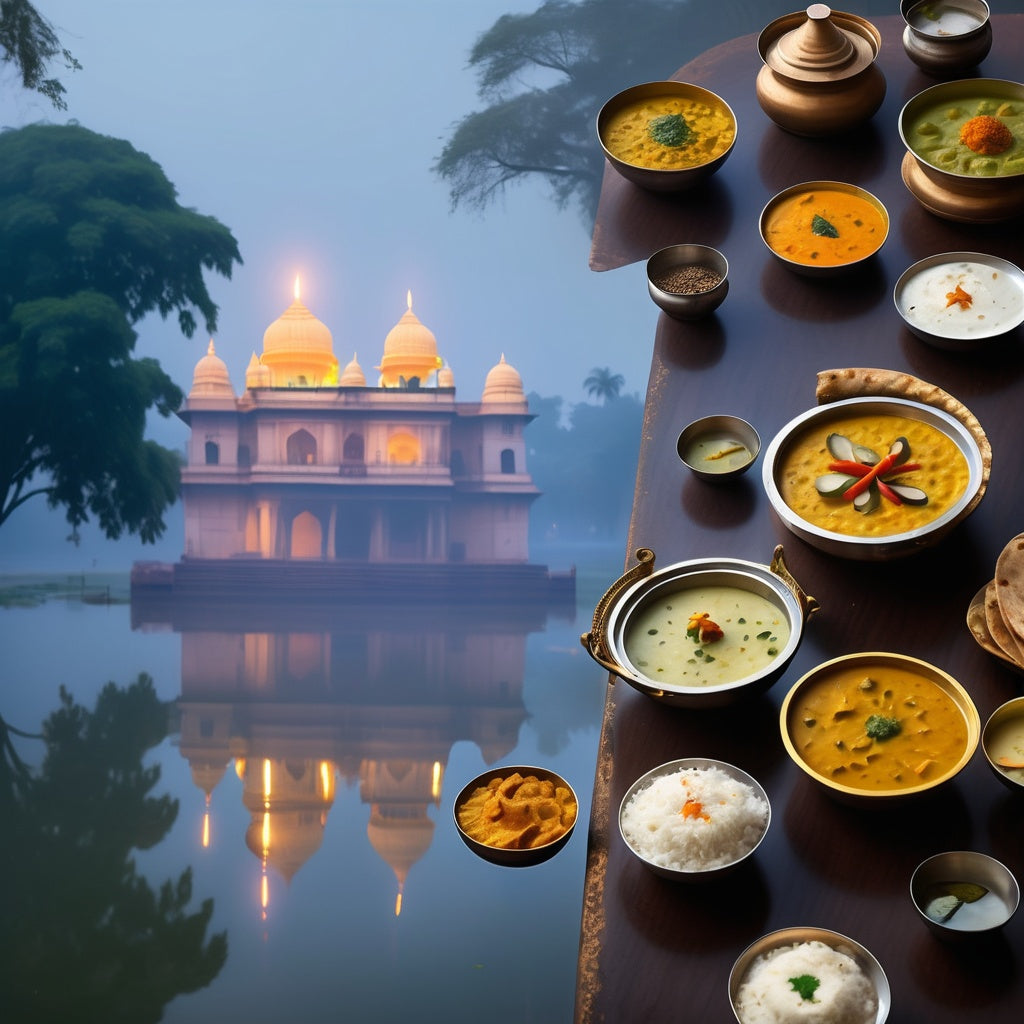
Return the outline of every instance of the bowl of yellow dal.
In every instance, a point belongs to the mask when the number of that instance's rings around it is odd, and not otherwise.
[[[658,192],[677,192],[690,189],[704,182],[720,169],[733,150],[737,132],[736,116],[722,97],[702,87],[678,81],[659,81],[636,85],[616,94],[601,107],[596,122],[598,140],[609,163],[622,177],[643,188]]]
[[[762,694],[780,678],[799,647],[805,622],[816,612],[819,602],[805,594],[789,571],[780,545],[768,565],[732,558],[701,558],[674,563],[654,571],[655,555],[649,547],[637,550],[636,564],[611,586],[596,606],[591,631],[580,636],[584,647],[595,661],[644,694],[671,706],[691,708],[720,708]]]
[[[981,729],[980,713],[964,687],[945,671],[920,659],[897,653],[870,651],[845,655],[820,664],[793,683],[780,708],[780,730],[785,749],[796,766],[830,795],[846,803],[871,805],[930,792],[950,781],[967,765],[979,744]]]
[[[788,530],[812,546],[827,553],[855,560],[885,560],[907,556],[938,543],[973,510],[983,483],[983,462],[978,443],[964,424],[940,408],[900,398],[856,397],[817,406],[788,422],[766,447],[762,469],[763,484],[774,512]]]

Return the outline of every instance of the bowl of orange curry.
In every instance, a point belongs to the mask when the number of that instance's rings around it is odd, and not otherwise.
[[[464,786],[455,799],[453,811],[456,830],[467,847],[483,859],[505,866],[528,866],[540,863],[552,857],[566,845],[573,831],[579,812],[578,799],[572,787],[563,777],[548,769],[532,766],[505,766],[492,769],[474,778]]]
[[[829,554],[856,560],[879,561],[908,556],[938,543],[973,510],[985,476],[981,450],[967,426],[944,409],[902,398],[864,396],[846,399],[815,407],[788,422],[766,447],[762,468],[763,483],[771,506],[785,527],[810,545]]]
[[[848,803],[871,804],[923,794],[945,784],[964,768],[978,747],[981,731],[980,713],[962,684],[938,667],[916,658],[891,652],[860,652],[825,661],[801,677],[786,694],[780,710],[780,728],[785,749],[795,764],[830,795]]]
[[[840,275],[862,265],[877,253],[886,240],[889,230],[889,215],[881,201],[865,189],[843,182],[816,180],[793,185],[778,193],[765,205],[760,216],[759,226],[762,239],[774,256],[789,269],[804,276],[826,277]]]

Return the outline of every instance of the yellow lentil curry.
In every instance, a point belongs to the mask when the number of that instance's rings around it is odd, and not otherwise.
[[[856,194],[836,189],[819,188],[798,192],[779,201],[766,214],[763,237],[771,249],[788,260],[808,266],[840,266],[858,261],[872,255],[883,243],[887,234],[886,219],[876,205]]]
[[[951,173],[982,177],[1001,176],[1024,173],[1024,102],[982,97],[965,99],[961,102],[941,102],[923,109],[905,128],[906,141],[916,155],[937,168]]]
[[[565,834],[574,824],[578,809],[572,791],[549,780],[516,772],[506,778],[495,776],[484,786],[477,787],[456,811],[459,825],[468,836],[488,846],[503,849],[535,849],[555,841]]]
[[[969,481],[969,468],[966,459],[952,439],[928,423],[907,417],[887,414],[865,414],[842,417],[807,428],[796,436],[782,456],[777,481],[780,493],[787,506],[808,523],[829,531],[850,536],[881,537],[902,533],[924,526],[940,517],[961,498]],[[841,494],[831,497],[823,496],[816,487],[816,480],[827,471],[833,459],[827,445],[827,437],[833,433],[841,434],[883,456],[897,438],[905,438],[909,443],[916,469],[903,475],[896,465],[886,481],[911,484],[927,493],[927,503],[918,505],[881,500],[872,513],[862,514]]]
[[[835,667],[809,682],[796,696],[788,708],[788,732],[796,753],[821,777],[848,788],[875,792],[914,788],[939,779],[956,765],[967,749],[968,731],[964,715],[948,692],[931,679],[909,668],[879,663]]]
[[[603,141],[609,152],[624,163],[656,170],[677,170],[701,166],[726,152],[735,140],[736,128],[734,119],[724,104],[696,98],[667,95],[662,97],[650,97],[627,104],[609,117],[603,133]]]

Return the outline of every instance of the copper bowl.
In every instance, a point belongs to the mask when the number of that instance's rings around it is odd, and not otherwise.
[[[735,114],[722,97],[697,85],[669,80],[636,85],[616,94],[603,105],[597,116],[596,127],[599,142],[607,160],[618,173],[631,182],[647,190],[658,192],[679,192],[691,189],[703,183],[722,167],[734,149],[737,125]],[[715,107],[726,114],[732,125],[733,137],[725,151],[709,160],[692,167],[671,169],[658,169],[631,163],[615,155],[606,145],[606,133],[609,119],[631,103],[662,97],[676,97],[689,101],[696,101]]]
[[[946,672],[922,660],[897,653],[876,651],[848,654],[822,663],[797,680],[786,695],[780,709],[780,730],[784,746],[793,763],[827,793],[841,802],[862,806],[877,806],[904,800],[932,791],[949,782],[967,765],[978,746],[981,728],[979,713],[971,697],[961,684]],[[904,787],[893,786],[885,789],[868,789],[846,784],[838,778],[820,773],[803,758],[798,734],[806,725],[797,719],[799,702],[808,689],[837,670],[854,670],[867,674],[880,667],[901,669],[927,680],[929,684],[949,697],[963,718],[966,730],[964,743],[954,759],[931,776]]]
[[[906,24],[902,38],[904,48],[909,58],[926,73],[939,77],[951,77],[958,76],[977,66],[989,53],[993,39],[989,5],[983,0],[960,0],[945,5],[937,4],[932,0],[901,0],[900,12]]]
[[[579,813],[579,803],[575,792],[570,784],[560,775],[548,769],[534,766],[516,765],[497,767],[479,775],[464,786],[455,799],[453,806],[453,816],[456,830],[467,847],[484,860],[503,866],[520,867],[536,865],[549,859],[559,852],[568,842],[573,832]],[[541,781],[549,781],[557,788],[567,790],[576,808],[576,815],[563,832],[551,841],[537,847],[507,847],[490,845],[468,834],[459,821],[459,810],[474,793],[495,778],[506,779],[517,773],[523,777],[534,776]]]
[[[998,223],[1024,213],[1024,160],[1013,164],[1013,169],[985,175],[967,173],[959,163],[940,160],[938,153],[966,157],[969,149],[957,141],[934,151],[925,150],[915,134],[914,127],[932,108],[962,110],[960,117],[942,118],[958,126],[980,112],[989,112],[978,107],[987,101],[1013,104],[1019,114],[1024,111],[1024,84],[998,79],[975,78],[943,82],[917,93],[902,107],[898,124],[900,137],[907,150],[901,166],[904,183],[915,198],[925,209],[945,219],[965,223]],[[1014,133],[1018,141],[1008,151],[1018,160],[1022,125],[1017,121]]]
[[[646,269],[649,294],[657,306],[674,319],[685,321],[697,320],[709,315],[720,306],[727,296],[729,288],[729,266],[726,257],[715,248],[697,243],[679,243],[659,249],[647,260]],[[705,268],[718,276],[718,283],[701,291],[688,291],[674,290],[668,287],[669,276],[674,272],[696,267]]]

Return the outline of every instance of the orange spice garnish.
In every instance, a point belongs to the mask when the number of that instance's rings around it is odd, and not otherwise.
[[[960,141],[973,151],[981,155],[997,155],[1007,150],[1012,144],[1014,140],[1013,134],[1007,126],[996,118],[989,115],[981,115],[969,119],[962,126],[960,132]]]
[[[686,634],[700,643],[711,643],[723,639],[724,633],[718,624],[711,620],[708,612],[690,614]]]
[[[947,308],[954,304],[958,304],[962,310],[968,309],[971,305],[973,301],[973,297],[962,288],[960,284],[957,284],[955,291],[946,294],[947,302]]]
[[[689,798],[684,804],[681,813],[684,818],[700,818],[706,821],[710,821],[710,816],[703,812],[703,806],[701,802]]]

